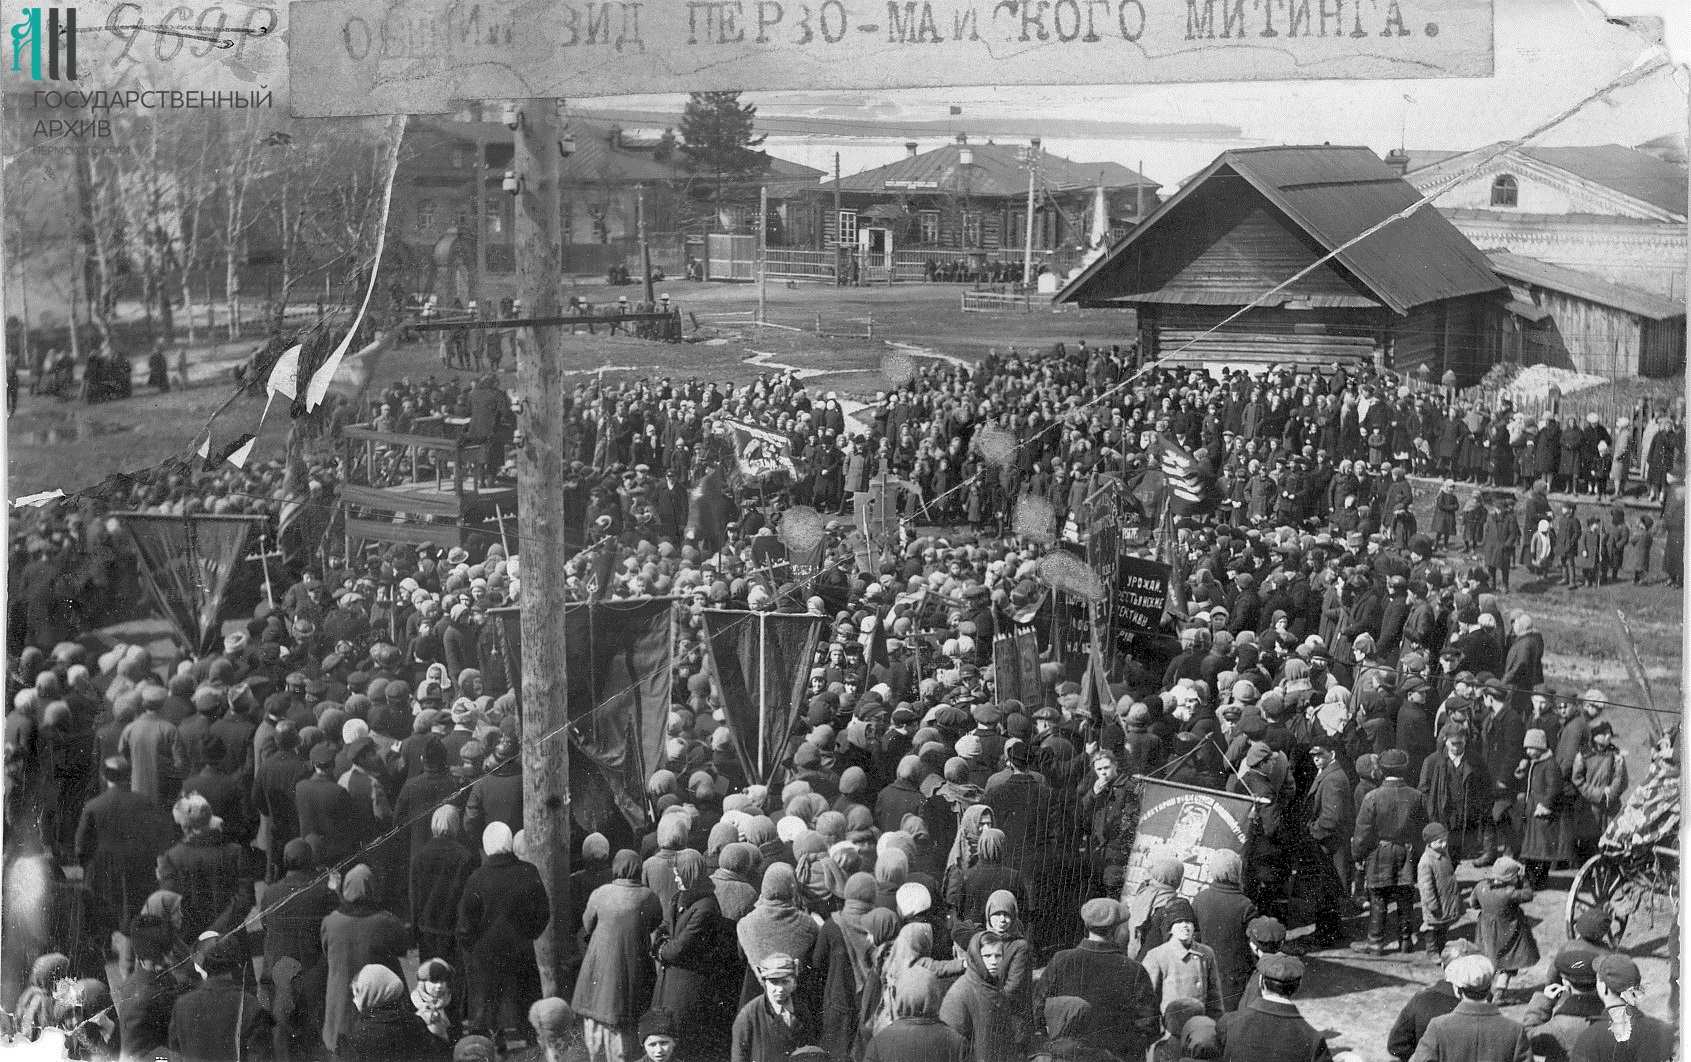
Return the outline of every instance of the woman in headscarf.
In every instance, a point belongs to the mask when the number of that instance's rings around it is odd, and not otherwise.
[[[401,920],[375,905],[374,875],[368,866],[360,863],[349,870],[339,885],[340,906],[325,918],[321,931],[327,983],[322,1039],[329,1051],[337,1051],[342,1037],[352,1030],[356,1015],[352,991],[352,980],[367,966],[374,964],[387,967],[398,976],[402,976],[402,960],[412,944],[410,932]]]
[[[541,995],[539,975],[533,944],[550,919],[550,900],[536,868],[516,857],[512,831],[503,822],[493,821],[482,830],[483,863],[466,881],[459,909],[458,936],[466,958],[467,980],[470,990],[468,1027],[500,1041],[502,1004],[521,1016]],[[526,1029],[523,1038],[532,1042]]]
[[[1142,962],[1146,953],[1168,940],[1169,932],[1161,913],[1170,902],[1178,897],[1181,884],[1184,879],[1184,864],[1170,857],[1164,857],[1152,862],[1145,886],[1149,891],[1145,917],[1134,930],[1138,944],[1136,958]]]
[[[650,1004],[654,969],[650,954],[650,937],[663,921],[663,910],[655,894],[642,883],[643,869],[638,853],[624,848],[612,860],[612,881],[591,893],[583,918],[583,932],[588,939],[570,1008],[583,1019],[588,1049],[594,1062],[612,1062],[639,1057],[640,1047],[633,1042],[639,1017]]]
[[[897,912],[896,895],[899,889],[908,879],[908,859],[901,849],[889,846],[881,849],[876,855],[874,865],[874,875],[877,882],[877,905]]]
[[[845,885],[843,907],[830,915],[821,927],[809,964],[824,980],[822,1019],[822,1045],[833,1058],[850,1058],[858,1041],[864,985],[874,977],[871,943],[864,919],[875,909],[876,886],[872,875],[860,872],[850,876]]]
[[[859,848],[860,860],[863,865],[874,865],[876,852],[876,841],[879,831],[875,828],[873,811],[864,805],[856,805],[846,812],[847,822],[847,839]]]
[[[911,873],[925,875],[938,884],[944,872],[944,864],[947,854],[935,844],[927,822],[920,815],[906,813],[901,822],[899,832],[911,837],[913,853],[907,853]]]
[[[1104,1050],[1090,1046],[1085,1038],[1092,1023],[1092,1007],[1086,1000],[1075,996],[1052,996],[1045,999],[1044,1014],[1047,1039],[1044,1049],[1033,1055],[1034,1062],[1109,1062],[1116,1057]]]
[[[912,971],[923,971],[935,977],[949,979],[960,976],[966,968],[966,960],[960,957],[947,960],[933,959],[934,939],[932,926],[923,922],[911,922],[902,926],[882,969],[883,987],[882,1018],[889,1024],[897,1014],[899,996]]]
[[[986,903],[993,894],[1002,890],[1010,892],[1019,904],[1027,901],[1027,892],[1021,876],[1014,869],[1003,865],[1005,838],[1003,831],[990,827],[981,831],[977,846],[978,862],[965,873],[957,877],[954,891],[946,897],[956,917],[953,938],[959,946],[966,946],[970,937],[984,925]]]
[[[1237,1008],[1252,970],[1253,962],[1247,934],[1247,926],[1259,914],[1256,904],[1243,893],[1243,864],[1237,853],[1223,848],[1211,856],[1208,867],[1211,880],[1191,901],[1198,921],[1198,938],[1214,951],[1220,982],[1223,1009],[1229,1011]]]
[[[737,841],[728,844],[721,850],[718,869],[711,874],[712,886],[718,901],[719,911],[724,918],[735,924],[753,910],[759,895],[759,889],[750,882],[757,860],[756,849],[746,843]]]
[[[948,857],[943,882],[948,898],[952,895],[954,885],[979,859],[978,847],[981,830],[993,827],[995,822],[991,808],[983,802],[967,807],[961,816],[957,833]]]
[[[689,1051],[710,1055],[727,1045],[736,1011],[732,1001],[716,990],[726,958],[733,951],[728,923],[722,916],[710,878],[705,875],[705,858],[695,850],[685,849],[675,855],[675,891],[667,907],[657,943],[657,972],[651,1007],[668,1011],[678,1025],[689,1030]]]
[[[970,1062],[976,1056],[969,1041],[938,1019],[943,991],[939,980],[932,971],[922,968],[913,968],[901,974],[892,1003],[892,1022],[876,1033],[869,1045],[865,1058],[874,1062]]]
[[[1015,1013],[1023,1020],[1031,1022],[1032,1014],[1034,953],[1021,920],[1017,897],[1007,889],[991,893],[986,905],[985,928],[999,936],[1005,945],[1002,963],[1001,992],[1010,1002]]]
[[[807,831],[793,843],[796,858],[795,877],[799,885],[801,906],[818,917],[825,918],[838,909],[844,898],[847,876],[828,853],[826,840],[815,831]]]
[[[753,911],[740,920],[736,927],[737,937],[749,968],[754,971],[764,957],[776,953],[791,955],[798,961],[800,990],[803,995],[808,973],[808,962],[814,948],[818,933],[817,924],[798,905],[798,884],[793,868],[785,864],[775,864],[765,872],[759,899]],[[741,1006],[760,996],[763,990],[755,975],[749,972],[743,984],[740,1002]]]
[[[672,810],[663,814],[655,832],[658,848],[643,864],[643,882],[658,898],[660,903],[667,912],[676,893],[675,876],[675,862],[678,853],[687,846],[690,829],[689,819],[684,812]]]
[[[404,981],[385,965],[371,964],[363,967],[352,983],[351,993],[357,1016],[341,1040],[337,1053],[340,1057],[365,1062],[408,1062],[450,1058],[450,1051],[445,1042],[431,1033],[423,1020],[407,1004]]]

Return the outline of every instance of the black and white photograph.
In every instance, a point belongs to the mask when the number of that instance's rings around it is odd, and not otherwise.
[[[1686,616],[1687,352],[1691,12],[1668,0],[97,0],[0,12],[0,345],[6,361],[5,741],[0,853],[0,1061],[199,1062],[1669,1062],[1686,1057],[1680,1008]]]

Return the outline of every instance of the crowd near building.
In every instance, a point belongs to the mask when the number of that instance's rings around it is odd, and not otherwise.
[[[1444,973],[1399,1016],[1388,1045],[1397,1059],[1670,1059],[1673,1027],[1640,1007],[1643,978],[1600,908],[1553,954],[1523,905],[1604,843],[1651,844],[1673,828],[1636,811],[1677,786],[1677,728],[1630,756],[1616,738],[1643,728],[1628,694],[1549,685],[1534,617],[1501,604],[1512,580],[1682,579],[1684,411],[1663,406],[1608,424],[1473,408],[1365,364],[1218,373],[1140,362],[1135,350],[1079,347],[917,367],[857,419],[789,374],[735,386],[653,377],[576,388],[558,449],[568,475],[558,542],[510,542],[479,528],[452,545],[349,541],[338,529],[336,435],[356,421],[396,434],[438,415],[465,421],[493,469],[512,469],[510,399],[495,381],[393,383],[366,409],[331,403],[311,424],[326,446],[300,445],[275,465],[191,467],[133,479],[106,496],[14,515],[6,733],[5,1019],[14,1038],[60,1040],[80,1058],[712,1060],[1321,1060],[1330,1050],[1298,1008],[1311,957],[1333,948],[1433,957]],[[610,769],[597,726],[622,690],[572,706],[569,905],[557,912],[526,842],[518,608],[526,553],[569,550],[567,599],[596,615],[661,609],[659,727],[638,778]],[[175,653],[85,638],[137,586],[115,512],[260,517],[287,558],[250,618]],[[1068,604],[1047,560],[1101,525],[1107,496],[1121,557],[1169,565],[1169,607],[1125,642],[1077,659],[1057,628]],[[1243,844],[1198,855],[1138,849],[1144,778],[1243,800],[1251,810]],[[784,617],[813,631],[773,730],[762,726],[722,639]],[[741,465],[747,428],[781,439],[791,468],[753,482]],[[1133,492],[1177,467],[1196,494],[1167,513]],[[1013,637],[1032,638],[1039,658],[1012,691],[995,650]],[[1519,975],[1543,961],[1555,978],[1517,1018]],[[1666,499],[1656,522],[1617,502],[1643,491]]]

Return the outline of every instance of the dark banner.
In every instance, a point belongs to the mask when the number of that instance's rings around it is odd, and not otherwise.
[[[993,641],[993,662],[996,694],[1000,700],[1015,698],[1032,708],[1043,703],[1044,693],[1040,664],[1037,636],[1030,627],[1018,627],[1013,634],[998,635]]]
[[[261,517],[196,515],[187,517],[123,512],[115,514],[135,545],[140,577],[158,609],[169,623],[178,641],[195,655],[216,652],[221,640],[219,613],[224,593],[237,565],[244,557],[249,534],[262,529]]]
[[[1210,864],[1216,852],[1227,850],[1244,857],[1255,797],[1148,779],[1140,775],[1142,810],[1125,875],[1122,898],[1132,904],[1144,902],[1143,887],[1152,864],[1169,857],[1183,864],[1186,873],[1180,893],[1189,899],[1211,881]]]
[[[671,693],[674,636],[673,598],[660,598],[573,603],[565,607],[562,626],[566,658],[566,710],[574,745],[604,784],[602,792],[594,794],[587,778],[572,774],[571,798],[578,822],[593,829],[601,828],[603,815],[613,806],[638,831],[646,826],[645,783],[662,762]]]
[[[712,668],[735,745],[750,778],[767,785],[779,768],[795,716],[805,705],[804,695],[818,638],[827,622],[827,617],[802,614],[704,610],[702,614]]]
[[[1113,627],[1119,651],[1126,651],[1132,643],[1134,634],[1160,631],[1172,569],[1165,564],[1129,555],[1120,555],[1110,600]]]
[[[521,607],[511,606],[489,610],[489,620],[498,624],[496,636],[500,640],[509,688],[514,691],[519,709],[522,704]]]

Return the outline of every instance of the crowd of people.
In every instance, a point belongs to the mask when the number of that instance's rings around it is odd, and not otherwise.
[[[740,388],[688,381],[585,382],[570,395],[559,455],[568,472],[562,533],[573,598],[676,596],[678,617],[667,741],[637,814],[571,821],[569,903],[549,935],[553,899],[528,847],[514,648],[493,609],[522,602],[522,548],[477,529],[453,547],[369,544],[346,557],[333,530],[333,496],[352,470],[331,443],[361,409],[331,405],[311,427],[329,443],[268,466],[139,477],[109,507],[294,516],[288,572],[216,651],[188,654],[83,644],[118,548],[101,514],[49,508],[27,518],[8,671],[4,987],[10,1036],[60,1039],[82,1058],[495,1059],[522,1048],[572,1062],[856,1060],[1324,1060],[1330,1050],[1297,1005],[1309,955],[1330,948],[1436,956],[1444,977],[1411,1001],[1390,1036],[1393,1056],[1418,1062],[1546,1054],[1588,1062],[1670,1059],[1672,1027],[1640,1009],[1641,975],[1599,916],[1548,959],[1557,977],[1516,1020],[1520,974],[1545,960],[1525,904],[1602,840],[1639,791],[1677,778],[1677,730],[1643,758],[1622,751],[1614,727],[1633,707],[1546,683],[1544,636],[1500,600],[1516,563],[1543,563],[1523,538],[1542,491],[1511,505],[1508,476],[1486,498],[1480,564],[1452,554],[1455,529],[1416,527],[1416,473],[1440,470],[1439,426],[1467,420],[1442,397],[1371,371],[1203,375],[1084,346],[916,368],[854,428],[841,401],[779,375]],[[1048,657],[1057,604],[1039,565],[1064,527],[1089,527],[1103,480],[1157,466],[1158,440],[1175,440],[1207,468],[1214,509],[1123,531],[1126,551],[1172,562],[1178,589],[1162,630],[1137,637],[1101,690],[1060,659],[1041,663],[1038,701],[996,688],[994,637],[1031,628]],[[702,635],[702,609],[812,613],[827,620],[777,773],[762,780],[741,761]],[[1256,798],[1245,844],[1201,862],[1134,858],[1142,775]],[[373,399],[368,414],[397,432],[447,416],[490,445],[489,474],[510,474],[516,423],[495,380],[397,382]],[[793,474],[763,484],[739,482],[728,417],[790,438]],[[883,471],[898,483],[893,530],[867,542],[844,516]],[[1684,530],[1677,473],[1663,472],[1665,571],[1677,582]],[[814,569],[773,547],[805,505],[821,513]],[[1680,446],[1682,426],[1665,412],[1643,454]],[[1047,499],[1048,527],[1016,520],[1018,499]],[[1464,891],[1461,863],[1484,879]]]

